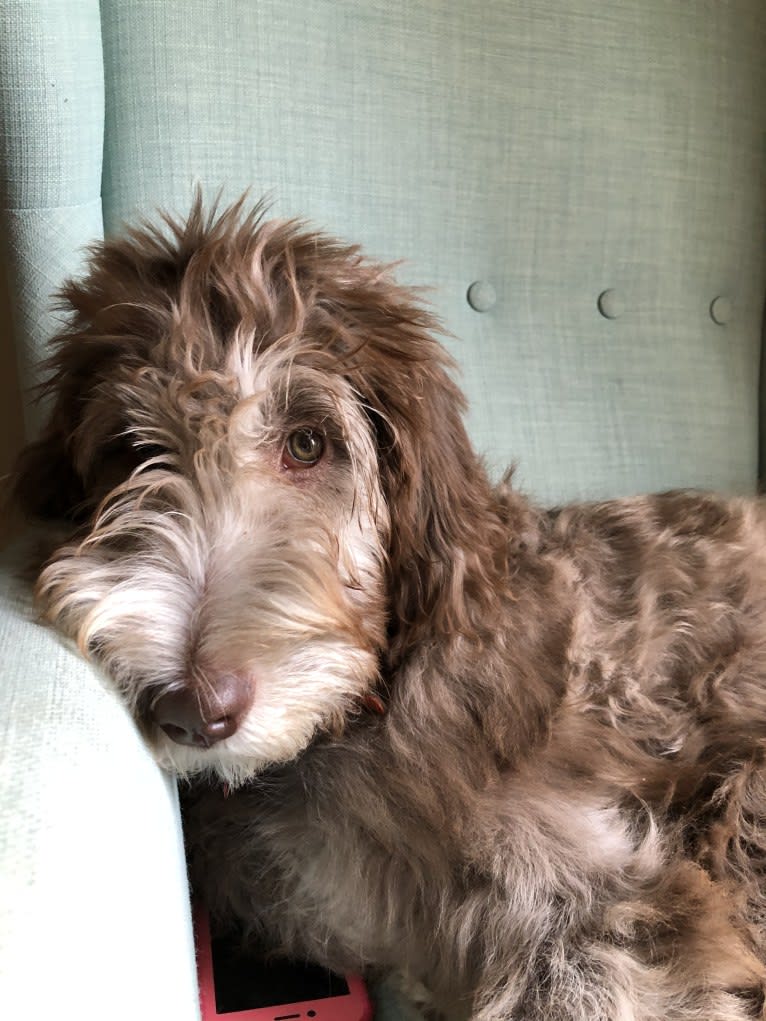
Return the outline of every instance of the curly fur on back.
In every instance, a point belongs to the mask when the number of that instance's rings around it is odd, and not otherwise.
[[[48,387],[53,403],[49,426],[20,462],[17,490],[28,510],[71,519],[73,533],[40,574],[37,597],[47,617],[109,671],[162,764],[193,780],[188,788],[187,825],[194,883],[215,914],[267,932],[273,942],[341,969],[404,970],[430,988],[437,1009],[482,1020],[739,1021],[761,1015],[765,964],[766,527],[761,503],[679,492],[544,511],[505,484],[493,489],[462,425],[463,401],[436,335],[438,324],[417,298],[355,249],[241,206],[206,216],[199,201],[186,221],[141,227],[93,249],[88,275],[62,292],[72,323],[56,341]],[[185,687],[208,693],[233,672],[253,686],[253,702],[235,735],[209,748],[179,748],[152,715],[162,693]],[[321,428],[331,454],[311,472],[287,471],[279,456],[291,428]],[[363,709],[372,691],[386,703],[383,715]],[[221,779],[237,787],[225,798]]]

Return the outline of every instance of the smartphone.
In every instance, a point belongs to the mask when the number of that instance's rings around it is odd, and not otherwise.
[[[237,933],[219,936],[211,934],[208,915],[201,907],[194,907],[194,923],[202,1021],[306,1021],[373,1021],[372,1005],[363,981],[357,976],[339,975],[315,964],[275,957],[248,949],[244,954]]]

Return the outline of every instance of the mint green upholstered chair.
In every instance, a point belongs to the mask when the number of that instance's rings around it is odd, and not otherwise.
[[[400,277],[432,288],[431,299],[449,327],[471,405],[469,428],[494,471],[516,459],[518,484],[545,502],[682,486],[749,492],[756,487],[766,228],[766,7],[763,0],[480,0],[0,0],[0,197],[21,372],[26,387],[55,324],[49,295],[81,262],[84,244],[159,205],[183,212],[195,184],[233,197],[246,187],[272,196],[274,213],[305,216],[383,259],[403,259]],[[124,711],[95,672],[31,618],[26,591],[7,566],[0,575],[0,1012],[16,1021],[64,1016],[115,1021],[190,1021],[197,1016],[193,954],[175,789],[150,760]],[[405,1018],[410,1008],[386,998],[379,1017]],[[26,426],[33,435],[38,415],[29,405]]]

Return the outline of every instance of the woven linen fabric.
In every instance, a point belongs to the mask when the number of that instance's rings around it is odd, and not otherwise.
[[[25,391],[38,380],[37,369],[48,340],[61,323],[52,311],[52,295],[66,277],[79,271],[84,246],[102,235],[100,191],[102,161],[104,99],[99,0],[0,0],[0,231],[4,236],[22,385]],[[26,401],[27,433],[35,433],[43,413]]]
[[[3,1018],[38,1019],[74,1016],[92,1021],[162,1021],[198,1018],[197,991],[186,876],[175,786],[155,765],[122,704],[97,675],[50,630],[33,622],[26,586],[15,580],[14,570],[21,553],[15,551],[0,560],[0,643],[2,670],[0,689],[0,996]]]
[[[764,296],[766,69],[766,6],[759,0],[670,5],[664,0],[581,0],[470,4],[420,0],[223,3],[213,0],[158,4],[147,0],[107,0],[102,4],[107,112],[103,195],[106,226],[159,204],[185,210],[194,181],[234,196],[244,187],[273,196],[275,212],[306,216],[384,259],[405,259],[400,277],[433,288],[432,299],[457,339],[451,341],[471,404],[470,430],[495,471],[517,459],[519,483],[545,501],[691,485],[747,492],[756,480],[761,310]],[[488,281],[497,299],[488,312],[475,312],[465,298],[474,281]],[[721,296],[730,313],[724,326],[711,319],[710,304]]]

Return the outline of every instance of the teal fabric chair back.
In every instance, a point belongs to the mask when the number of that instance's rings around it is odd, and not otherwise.
[[[0,227],[9,273],[21,384],[26,396],[26,425],[28,434],[36,432],[43,410],[29,400],[29,389],[37,377],[37,365],[45,353],[47,340],[55,330],[60,319],[53,313],[51,296],[65,277],[79,270],[85,246],[102,235],[101,177],[104,129],[104,87],[99,0],[32,0],[22,3],[0,0],[0,200],[3,206]]]
[[[471,405],[469,428],[495,473],[517,460],[517,482],[541,500],[556,501],[690,485],[745,492],[756,485],[766,220],[766,7],[761,0],[683,4],[657,0],[526,0],[516,3],[427,0],[257,0],[165,0],[36,0],[23,4],[2,0],[3,193],[25,382],[53,327],[48,295],[66,273],[77,272],[84,243],[159,205],[183,212],[197,183],[209,194],[271,196],[275,215],[300,215],[388,260],[403,260],[398,276],[431,289],[427,295],[445,321]]]

